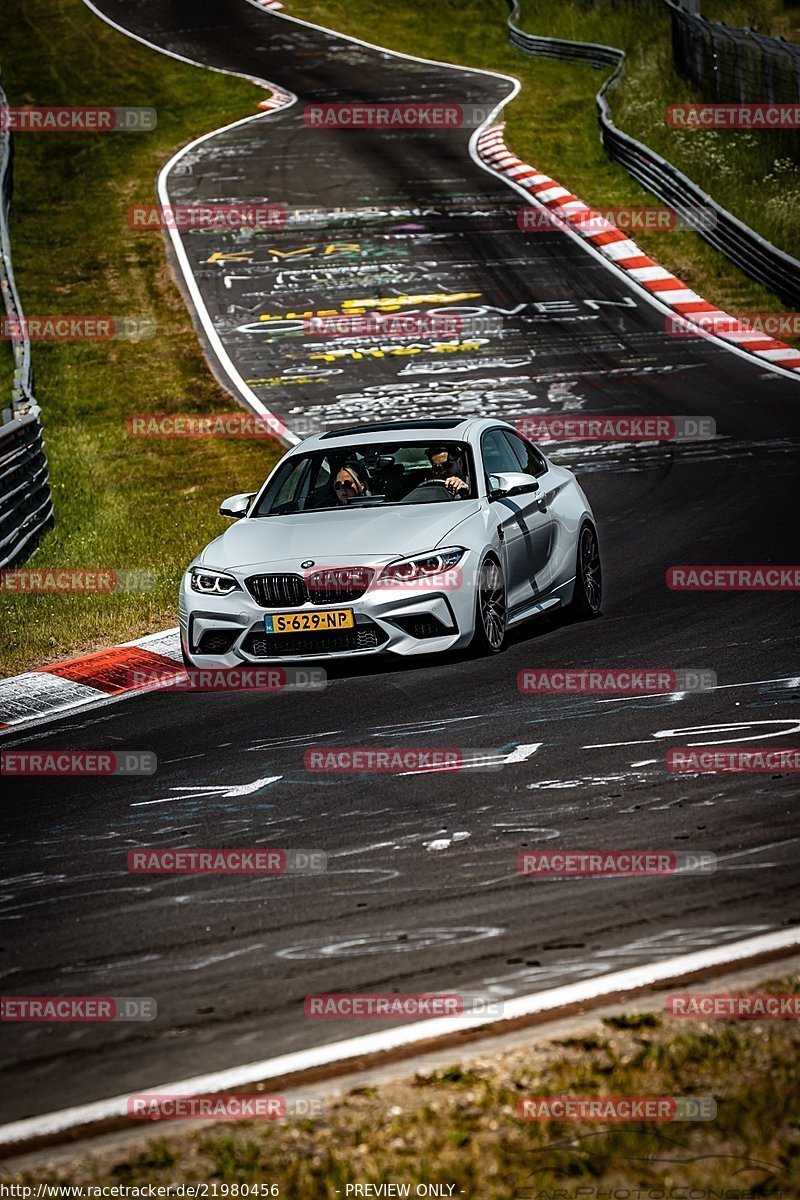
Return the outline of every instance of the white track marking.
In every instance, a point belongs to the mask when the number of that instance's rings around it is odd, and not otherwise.
[[[744,687],[758,686],[771,683],[785,683],[788,689],[794,687],[800,687],[800,677],[791,676],[753,681],[745,681],[720,685],[713,685],[691,695],[700,695],[720,690],[732,689]],[[607,699],[600,699],[598,703],[607,704],[614,703],[629,702],[651,697],[661,697],[674,695],[674,692],[655,692],[644,695],[616,697]]]
[[[235,391],[253,411],[264,416],[274,416],[246,383],[234,365],[213,326],[177,230],[170,227],[168,232],[199,319],[221,366],[233,385]],[[473,73],[508,81],[513,90],[480,127],[481,131],[502,107],[519,92],[521,85],[516,78],[480,68],[469,68],[390,50],[274,10],[266,10],[255,0],[247,1],[260,12],[276,20],[284,20],[328,33],[333,36],[397,58],[442,67],[462,73]],[[120,25],[97,8],[91,0],[82,1],[97,16],[119,32],[158,52],[193,66],[245,79],[257,85],[292,95],[292,103],[297,103],[297,96],[280,85],[244,73],[211,66],[185,57],[148,40]],[[159,198],[165,205],[169,205],[167,182],[170,171],[183,156],[205,141],[229,130],[253,121],[262,120],[271,114],[258,113],[202,135],[177,152],[164,166],[158,176],[157,187]],[[284,440],[296,446],[302,439],[286,427]]]
[[[280,780],[283,776],[277,775],[258,779],[249,784],[239,785],[182,785],[171,788],[171,792],[186,793],[154,800],[134,802],[130,807],[142,807],[165,803],[206,797],[211,798],[232,798],[252,794],[271,784]]]
[[[591,744],[581,747],[585,749],[643,745],[653,745],[654,739],[710,737],[714,740],[710,742],[687,741],[687,745],[694,746],[735,744],[791,735],[800,731],[800,721],[786,718],[757,721],[745,721],[716,724],[712,723],[704,726],[690,726],[674,729],[659,730],[646,739],[611,743]],[[748,736],[739,735],[731,738],[719,738],[712,736],[718,733],[730,733],[736,730],[751,730],[758,726],[781,726],[769,732],[760,729]]]
[[[486,755],[485,759],[474,766],[470,762],[468,758],[461,764],[430,766],[406,771],[398,772],[398,776],[410,776],[432,773],[438,773],[459,770],[501,768],[506,765],[519,763],[528,760],[544,743],[539,743],[519,745],[516,749],[506,754],[501,750],[493,751]],[[481,750],[475,752],[481,755]]]
[[[276,417],[246,383],[229,356],[215,328],[201,293],[178,230],[170,226],[167,231],[198,318],[219,363],[234,391],[253,412],[265,417]],[[84,4],[97,16],[118,31],[149,48],[190,65],[245,79],[257,86],[286,93],[292,99],[282,109],[290,107],[297,102],[297,96],[269,81],[239,72],[211,66],[189,59],[144,38],[119,25],[95,6],[92,0],[83,0]],[[160,202],[166,207],[171,206],[167,183],[172,168],[187,154],[206,141],[237,127],[253,122],[266,120],[271,114],[262,112],[241,119],[202,135],[177,151],[162,168],[157,178],[157,190]],[[303,440],[287,428],[281,439],[293,446]]]
[[[764,953],[795,950],[800,944],[800,927],[781,930],[604,975],[530,995],[504,1000],[502,1021],[495,1016],[470,1017],[468,1028],[499,1024],[514,1019],[595,1000],[613,994],[664,983],[691,972],[726,966]],[[466,1021],[456,1017],[421,1021],[406,1025],[170,1083],[148,1086],[142,1090],[184,1095],[213,1094],[334,1063],[340,1063],[464,1031]],[[128,1094],[25,1119],[0,1127],[0,1146],[12,1147],[30,1139],[61,1134],[66,1131],[127,1114]]]
[[[769,843],[717,856],[717,862],[728,861],[732,859],[744,857],[766,850],[777,848],[800,842],[800,837],[794,837],[778,841]]]

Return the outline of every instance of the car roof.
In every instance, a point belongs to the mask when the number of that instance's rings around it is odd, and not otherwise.
[[[293,450],[307,450],[332,447],[338,444],[365,444],[386,442],[388,435],[400,434],[412,441],[418,434],[421,441],[431,442],[436,439],[436,435],[446,435],[460,441],[472,440],[487,428],[501,426],[514,429],[508,423],[498,419],[467,417],[449,417],[374,423],[332,430],[306,438]]]

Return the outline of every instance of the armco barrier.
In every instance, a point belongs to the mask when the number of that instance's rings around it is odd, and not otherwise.
[[[616,127],[612,115],[608,96],[618,84],[624,71],[625,53],[619,48],[599,44],[567,41],[526,34],[516,23],[520,18],[519,0],[507,0],[512,13],[508,20],[509,37],[512,44],[526,54],[570,61],[584,62],[596,66],[614,66],[614,71],[605,81],[596,96],[601,141],[608,155],[648,190],[674,209],[691,224],[693,211],[712,209],[716,219],[697,228],[697,233],[750,277],[775,293],[791,308],[800,307],[800,261],[779,249],[724,209],[684,174],[654,151]],[[662,0],[672,10],[678,7],[674,0]]]
[[[0,567],[13,566],[26,560],[34,550],[44,532],[53,525],[52,501],[49,488],[48,473],[39,420],[40,409],[33,404],[26,413],[17,416],[0,426]]]
[[[40,421],[40,410],[34,399],[30,344],[25,332],[11,341],[14,360],[14,373],[10,407],[3,407],[0,425],[0,568],[16,565],[30,556],[54,521],[52,501]],[[14,279],[11,255],[8,218],[11,199],[11,136],[9,131],[0,129],[0,285],[5,313],[17,322],[23,315]],[[7,105],[5,94],[0,87],[0,108]]]
[[[689,12],[674,0],[666,0],[672,12],[672,36],[673,58],[677,72],[720,101],[760,101],[794,103],[800,101],[800,48],[781,37],[766,36],[748,28],[732,27],[721,21],[710,21],[698,13]]]

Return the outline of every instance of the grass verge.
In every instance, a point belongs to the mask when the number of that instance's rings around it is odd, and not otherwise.
[[[169,270],[162,234],[129,229],[126,209],[135,202],[155,202],[155,176],[172,151],[202,133],[254,112],[264,92],[245,81],[185,65],[140,45],[102,22],[79,0],[33,0],[9,13],[4,27],[3,82],[11,105],[142,105],[158,109],[158,129],[149,133],[17,133],[15,143],[11,236],[16,277],[26,315],[99,315],[149,317],[157,324],[152,340],[34,343],[35,392],[42,408],[57,524],[29,565],[38,568],[153,569],[154,590],[120,595],[2,595],[3,628],[0,673],[9,674],[176,624],[177,587],[182,569],[202,545],[227,525],[216,511],[223,496],[257,487],[280,451],[273,441],[127,439],[124,418],[136,412],[218,412],[235,410],[236,403],[217,383],[204,359],[185,304]]]
[[[626,75],[610,97],[616,124],[673,163],[716,200],[780,248],[795,254],[800,243],[800,156],[797,132],[696,131],[668,128],[664,114],[669,104],[714,99],[713,91],[701,91],[678,76],[673,66],[669,10],[663,5],[621,5],[605,0],[588,7],[580,3],[554,5],[548,0],[522,0],[522,27],[528,32],[576,40],[604,42],[622,48],[627,54]],[[762,32],[781,32],[800,37],[800,13],[780,0],[763,0],[757,17],[753,17],[745,0],[725,5],[724,20],[729,24],[753,25]],[[599,87],[602,72],[580,67],[584,71],[592,71]],[[711,7],[706,2],[703,12],[711,18]]]
[[[609,1200],[609,1196],[733,1198],[800,1195],[800,1029],[794,1020],[693,1020],[643,1012],[586,1023],[579,1035],[530,1045],[374,1087],[362,1086],[328,1103],[322,1119],[220,1126],[155,1138],[136,1154],[107,1150],[62,1161],[55,1170],[6,1176],[6,1182],[152,1186],[201,1181],[218,1185],[209,1195],[243,1196],[242,1185],[277,1185],[279,1196],[331,1200],[348,1195],[403,1195],[396,1191],[347,1191],[348,1185],[409,1185],[413,1197],[419,1184],[455,1184],[454,1194],[481,1200]],[[718,1104],[715,1120],[698,1122],[611,1124],[598,1121],[572,1123],[520,1120],[517,1107],[522,1096],[712,1096]],[[770,981],[758,991],[797,992],[797,977]]]

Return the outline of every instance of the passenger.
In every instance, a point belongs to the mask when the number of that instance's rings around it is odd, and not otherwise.
[[[334,486],[337,502],[341,505],[346,505],[356,499],[371,495],[366,475],[362,466],[356,462],[349,462],[340,467],[336,475]]]

